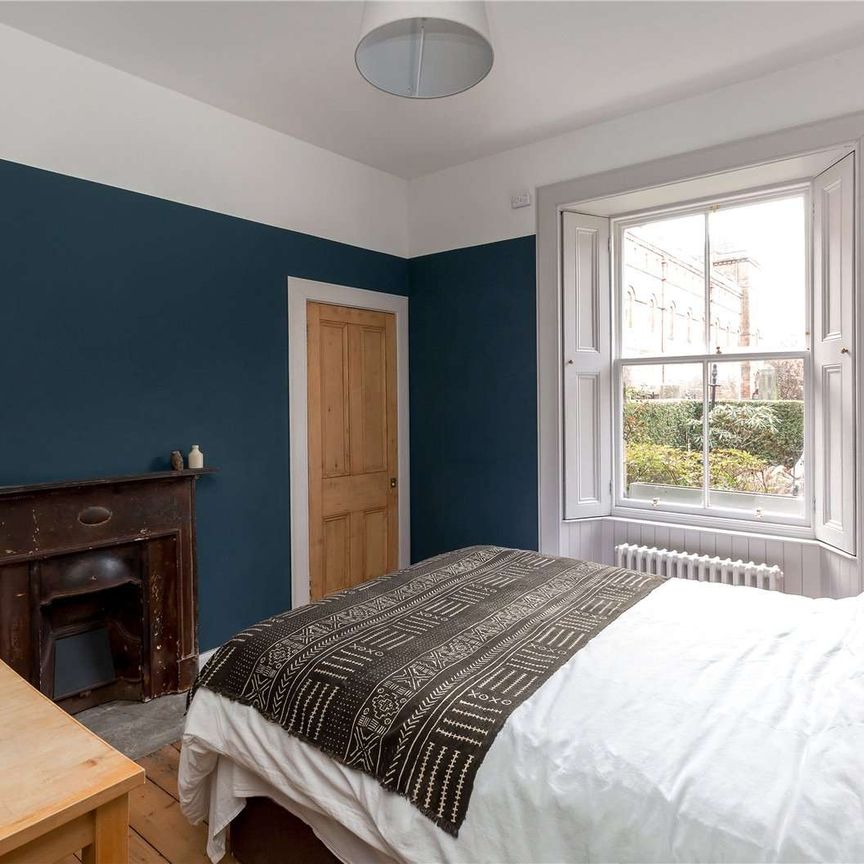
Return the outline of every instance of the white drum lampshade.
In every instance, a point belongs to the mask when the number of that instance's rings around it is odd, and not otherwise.
[[[469,89],[486,77],[493,64],[493,51],[489,36],[484,2],[395,2],[391,0],[375,0],[365,3],[360,39],[355,52],[357,69],[370,84],[385,92],[409,98],[427,99],[453,95]]]

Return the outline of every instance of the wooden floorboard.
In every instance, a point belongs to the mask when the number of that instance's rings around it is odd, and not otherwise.
[[[177,742],[137,761],[145,769],[147,777],[145,785],[137,788],[130,795],[129,864],[210,864],[206,852],[207,826],[203,824],[196,826],[190,824],[180,810],[177,778],[179,766],[180,746]],[[63,859],[57,864],[81,864],[81,855],[76,853]],[[224,856],[220,864],[238,864],[231,854]]]
[[[207,864],[206,845],[207,826],[203,824],[191,826],[181,812],[178,801],[151,781],[137,788],[130,795],[130,825],[143,839],[173,864]]]
[[[162,855],[142,837],[135,830],[130,828],[129,845],[129,864],[164,864],[168,860]]]
[[[154,753],[139,760],[138,764],[145,768],[148,781],[152,781],[175,800],[179,800],[178,786],[179,754],[178,750],[169,745]]]

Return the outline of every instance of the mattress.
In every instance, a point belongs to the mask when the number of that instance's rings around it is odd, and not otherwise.
[[[209,820],[208,855],[216,862],[224,850],[225,828],[249,795],[267,794],[306,820],[336,855],[347,862],[795,861],[863,861],[864,852],[864,598],[817,600],[740,587],[670,580],[599,633],[513,713],[496,738],[478,774],[468,813],[457,839],[443,832],[403,798],[381,788],[374,778],[337,763],[248,708],[202,689],[192,703],[184,732],[180,774],[181,807],[192,821]]]

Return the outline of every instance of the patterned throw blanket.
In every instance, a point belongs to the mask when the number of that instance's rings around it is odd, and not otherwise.
[[[404,796],[453,837],[464,822],[476,773],[495,737],[512,712],[597,633],[664,580],[618,568],[483,545],[445,554],[272,618],[240,633],[223,646],[203,669],[192,691],[201,686],[257,709],[262,715],[343,763],[374,776],[386,788]]]

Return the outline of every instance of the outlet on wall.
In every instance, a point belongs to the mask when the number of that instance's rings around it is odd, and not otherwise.
[[[530,206],[532,202],[531,192],[527,190],[511,195],[511,209],[517,209]]]

